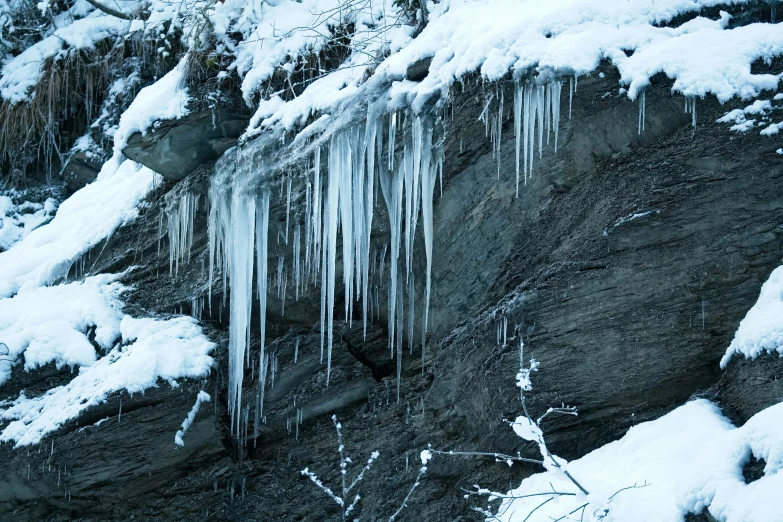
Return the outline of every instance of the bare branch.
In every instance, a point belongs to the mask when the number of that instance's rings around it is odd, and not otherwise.
[[[131,15],[115,10],[100,3],[95,0],[85,0],[90,4],[97,9],[107,14],[121,19],[128,20],[140,20],[140,18],[135,17]]]

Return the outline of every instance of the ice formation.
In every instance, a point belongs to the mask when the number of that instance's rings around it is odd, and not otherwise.
[[[311,167],[296,182],[305,196],[304,209],[292,207],[288,185],[294,181],[289,177],[282,190],[287,222],[294,220],[292,244],[286,245],[292,252],[288,266],[283,256],[278,256],[277,296],[285,301],[288,275],[293,274],[296,297],[304,284],[321,282],[321,352],[327,363],[327,384],[330,378],[334,336],[335,307],[339,266],[345,305],[340,315],[350,325],[354,319],[354,306],[360,307],[364,333],[372,316],[374,259],[371,235],[378,183],[390,218],[392,240],[387,283],[389,300],[390,349],[392,356],[402,357],[402,326],[407,321],[409,344],[413,347],[414,307],[409,305],[409,318],[402,319],[402,297],[405,291],[413,303],[413,254],[416,229],[421,220],[427,261],[424,303],[419,305],[422,310],[422,353],[428,326],[432,263],[434,189],[436,178],[442,167],[442,155],[436,137],[441,131],[437,118],[409,113],[386,115],[370,106],[363,122],[335,132],[313,150]],[[249,366],[251,296],[253,292],[253,265],[257,266],[255,287],[259,301],[261,324],[259,357],[260,379],[265,365],[265,324],[269,274],[268,270],[269,210],[272,185],[268,177],[255,175],[253,152],[239,152],[240,158],[220,162],[210,187],[209,241],[210,285],[214,274],[223,273],[224,294],[230,285],[229,405],[235,431],[239,433],[244,368]],[[402,152],[390,148],[398,128],[402,131]],[[264,386],[260,380],[256,413],[258,419],[263,406]],[[392,135],[385,134],[382,122],[389,117]],[[403,245],[406,253],[404,262],[400,255]],[[300,245],[304,226],[304,245]]]

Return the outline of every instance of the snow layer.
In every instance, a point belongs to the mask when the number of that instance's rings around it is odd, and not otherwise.
[[[764,353],[777,353],[783,357],[783,265],[773,271],[767,281],[763,284],[757,301],[741,322],[730,345],[720,364],[724,369],[735,354],[753,359]]]
[[[84,187],[62,203],[55,218],[47,224],[33,231],[22,241],[9,250],[0,254],[0,297],[11,297],[25,285],[36,286],[51,284],[65,275],[73,262],[90,249],[109,236],[119,227],[137,217],[138,213],[137,206],[159,180],[159,176],[149,169],[116,155],[105,163],[96,181]]]
[[[59,368],[63,366],[89,366],[97,360],[95,350],[86,334],[89,327],[95,327],[94,342],[104,350],[109,350],[120,336],[120,322],[123,318],[121,302],[119,296],[125,288],[116,281],[117,277],[111,274],[88,278],[84,281],[50,287],[24,289],[12,298],[0,299],[0,341],[7,345],[11,360],[23,356],[25,369],[29,371],[52,362]],[[0,387],[10,378],[12,365],[10,361],[0,360]]]
[[[52,219],[58,203],[52,198],[48,198],[44,203],[37,203],[26,201],[15,203],[18,198],[16,191],[10,191],[4,195],[0,195],[0,251],[7,250],[14,244],[28,235],[31,231]]]
[[[129,137],[134,133],[139,132],[145,135],[148,129],[161,120],[172,120],[179,119],[188,113],[187,104],[189,100],[188,91],[184,84],[189,56],[185,55],[180,61],[177,66],[155,83],[141,90],[128,108],[121,116],[118,128],[114,135],[114,148],[115,154],[119,154],[126,145]]]
[[[722,102],[736,96],[743,98],[757,96],[763,89],[776,90],[781,76],[770,74],[751,74],[750,64],[759,59],[769,60],[783,52],[783,32],[778,25],[758,23],[728,30],[729,15],[723,12],[718,20],[697,17],[674,28],[657,26],[681,15],[719,4],[717,0],[568,0],[544,2],[536,0],[452,0],[431,4],[429,22],[420,35],[411,40],[407,25],[393,27],[384,33],[381,49],[392,53],[376,67],[372,76],[362,85],[367,63],[352,55],[340,69],[310,84],[303,94],[284,104],[277,103],[273,111],[264,103],[259,109],[270,116],[253,121],[267,127],[280,123],[287,128],[302,122],[315,111],[335,113],[354,101],[345,99],[358,92],[367,96],[388,89],[389,106],[395,108],[411,106],[417,112],[435,95],[446,95],[453,84],[467,74],[476,71],[489,81],[498,80],[511,71],[518,76],[534,73],[545,76],[590,74],[604,58],[617,66],[628,95],[633,100],[648,85],[650,77],[661,72],[674,80],[673,91],[692,97],[713,94]],[[428,76],[420,83],[405,80],[408,66],[423,58],[432,58]]]
[[[37,443],[45,436],[76,417],[88,408],[104,402],[110,394],[125,390],[131,393],[137,393],[156,386],[160,379],[173,383],[174,379],[206,377],[214,363],[210,354],[215,345],[206,338],[196,320],[185,315],[165,320],[146,318],[138,319],[125,315],[119,324],[119,331],[124,345],[118,346],[89,366],[80,368],[78,375],[67,384],[49,390],[40,396],[29,398],[23,393],[6,408],[0,408],[0,421],[11,421],[0,434],[0,442],[14,442],[17,447]]]
[[[783,522],[783,499],[779,494],[783,485],[783,403],[761,411],[740,428],[733,426],[713,403],[701,399],[686,404],[657,420],[632,427],[624,437],[568,464],[568,471],[590,492],[589,496],[582,495],[560,471],[540,473],[523,480],[520,487],[506,494],[511,497],[540,493],[544,495],[525,498],[506,498],[500,508],[497,519],[508,522],[550,521],[574,511],[573,520],[595,521],[607,511],[605,522],[681,522],[687,513],[700,513],[705,507],[720,522]],[[744,481],[742,468],[752,455],[766,462],[763,477],[749,484]],[[562,492],[577,492],[570,496],[545,495],[553,489]],[[549,498],[553,498],[532,513],[534,509]],[[583,517],[579,507],[587,503]],[[634,485],[638,487],[617,492],[621,489]]]

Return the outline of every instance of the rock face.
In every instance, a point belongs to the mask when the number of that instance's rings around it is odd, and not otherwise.
[[[138,220],[120,231],[91,256],[94,271],[117,271],[135,265],[124,281],[134,286],[128,305],[147,313],[187,312],[204,296],[202,321],[220,344],[220,365],[205,386],[215,400],[200,412],[180,451],[174,449],[173,436],[194,401],[199,385],[173,390],[166,385],[141,397],[119,397],[31,451],[0,446],[0,514],[15,520],[129,520],[338,520],[336,507],[298,472],[306,466],[332,485],[339,477],[332,412],[343,422],[346,449],[358,464],[376,449],[382,454],[362,485],[362,520],[386,520],[400,505],[416,477],[418,452],[429,444],[440,449],[531,452],[501,420],[519,414],[514,378],[518,365],[517,338],[505,348],[495,342],[498,317],[508,317],[510,335],[523,335],[528,352],[541,362],[529,403],[533,413],[560,402],[579,406],[580,417],[557,420],[548,426],[552,450],[570,459],[622,436],[631,425],[658,417],[697,395],[711,397],[738,423],[783,398],[783,359],[767,356],[754,361],[736,359],[723,371],[717,366],[740,320],[755,301],[761,284],[780,262],[783,239],[783,158],[775,153],[778,144],[753,132],[738,136],[714,121],[731,107],[704,100],[695,130],[665,81],[655,83],[647,93],[646,130],[637,133],[638,107],[618,94],[616,72],[602,67],[603,77],[580,78],[570,121],[564,107],[557,155],[549,147],[515,198],[513,118],[506,112],[499,169],[479,117],[486,95],[469,81],[455,99],[454,116],[446,143],[443,196],[436,191],[431,335],[423,369],[418,347],[404,357],[401,393],[397,401],[394,362],[389,360],[383,310],[364,338],[360,326],[338,323],[330,386],[320,354],[320,289],[309,287],[297,302],[289,296],[284,313],[276,295],[270,295],[267,334],[270,352],[277,354],[278,374],[268,393],[259,440],[238,448],[232,437],[225,409],[227,316],[220,282],[213,288],[210,314],[205,207],[201,203],[190,263],[169,275],[166,237],[158,254],[158,223],[164,194],[175,186],[172,181],[158,189]],[[514,487],[536,468],[461,457],[436,458],[399,520],[479,520],[460,490],[476,484],[501,490]],[[214,129],[205,115],[164,125],[154,134],[132,140],[126,153],[175,181],[189,174],[189,189],[205,193],[209,164],[238,132]],[[31,374],[17,373],[2,395],[39,392],[71,377],[52,369]],[[271,230],[285,227],[285,202],[273,198]],[[256,381],[247,371],[244,403],[250,405]],[[384,243],[384,212],[376,217],[378,246]],[[424,267],[423,240],[418,237],[415,270]],[[270,264],[288,248],[280,242],[271,248]],[[512,99],[510,82],[501,84],[506,100]]]
[[[155,130],[143,135],[139,133],[133,134],[128,140],[127,146],[122,151],[125,156],[146,166],[170,180],[178,181],[183,179],[201,165],[216,159],[237,143],[237,140],[247,126],[248,118],[239,114],[207,111],[193,113],[180,120],[162,122]]]

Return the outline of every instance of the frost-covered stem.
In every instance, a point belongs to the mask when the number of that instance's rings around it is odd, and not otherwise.
[[[492,497],[502,499],[517,499],[541,496],[576,496],[578,493],[570,492],[560,492],[556,491],[536,493],[521,495],[507,495],[496,492],[478,488],[476,491],[462,489],[466,494],[473,495],[492,495]]]
[[[437,454],[455,456],[471,456],[490,457],[495,458],[497,462],[505,462],[510,461],[523,462],[542,465],[545,464],[543,460],[532,459],[519,456],[513,456],[500,453],[469,451],[445,451],[432,449],[430,453]]]
[[[341,425],[337,419],[336,415],[332,415],[332,420],[336,428],[338,444],[338,451],[340,458],[340,467],[342,490],[342,501],[341,506],[344,506],[345,500],[347,493],[346,480],[347,468],[349,460],[345,456],[343,440],[341,430]],[[346,512],[343,509],[343,520],[346,516]]]
[[[540,504],[535,507],[525,518],[522,522],[526,522],[535,512],[536,511],[555,498],[556,497],[552,496]]]
[[[586,503],[581,505],[567,514],[560,517],[554,520],[553,522],[557,522],[566,519],[566,518],[580,510],[584,511],[589,504],[587,503]]]
[[[323,483],[315,473],[309,470],[309,468],[306,468],[301,471],[301,475],[306,476],[319,488],[323,491],[338,505],[342,507],[343,506],[343,502],[342,498],[338,497],[330,488]]]
[[[366,464],[360,473],[347,489],[345,493],[349,493],[357,484],[363,480],[365,472],[369,470],[373,464],[376,459],[380,456],[380,453],[376,451],[373,451]]]
[[[552,465],[560,471],[585,495],[589,495],[589,492],[564,468],[556,460],[548,449],[544,438],[542,432],[538,432],[542,434],[537,437],[537,442],[543,457],[548,458]],[[532,424],[534,423],[526,407],[526,402],[523,393],[522,401],[523,411],[528,421]],[[549,413],[555,410],[551,409],[539,419],[539,422]],[[560,409],[567,411],[566,407]],[[568,414],[576,414],[575,410],[574,412]],[[539,423],[535,423],[539,428]]]
[[[348,504],[350,491],[362,481],[366,472],[380,456],[379,452],[373,451],[358,476],[347,486],[347,469],[352,460],[346,455],[343,440],[341,429],[342,427],[335,414],[331,416],[337,433],[338,445],[338,451],[340,458],[340,464],[341,482],[342,490],[339,496],[319,479],[317,475],[306,468],[300,472],[303,476],[307,476],[316,486],[327,494],[341,509],[342,520],[345,520],[356,507],[361,499],[361,496],[357,493],[352,499],[350,504]],[[299,414],[298,412],[297,423],[297,427],[299,422]]]
[[[407,507],[407,503],[414,491],[420,484],[421,478],[425,474],[427,470],[427,466],[422,466],[420,469],[415,482],[411,487],[408,492],[401,505],[394,514],[390,515],[389,522],[394,522],[399,514]]]

